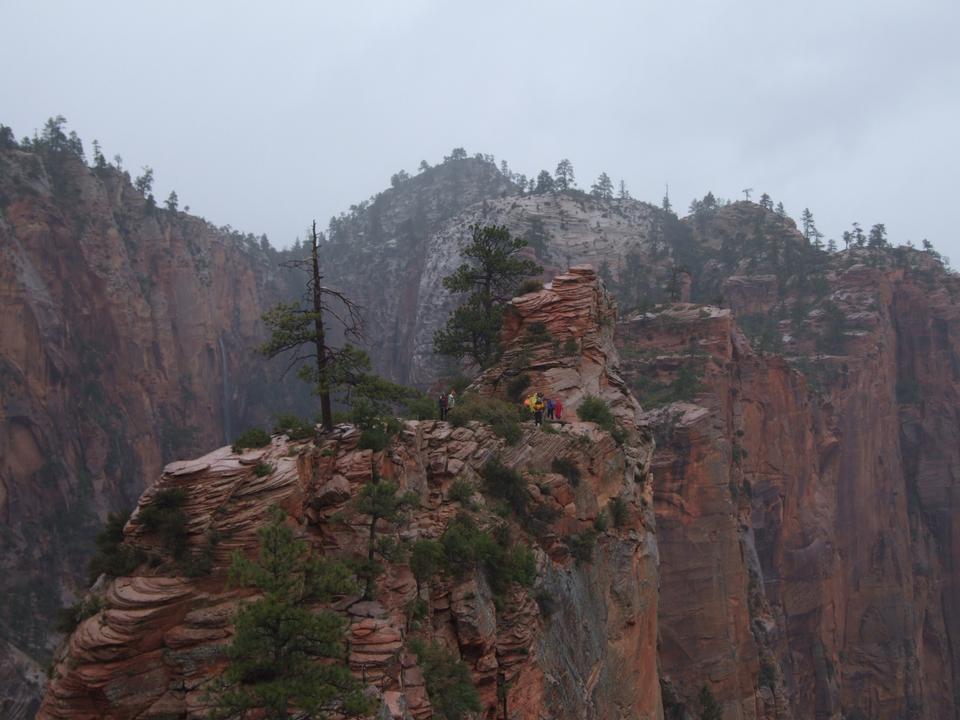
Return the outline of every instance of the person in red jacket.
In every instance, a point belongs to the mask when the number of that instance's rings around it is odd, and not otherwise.
[[[558,420],[562,419],[563,406],[562,402],[559,398],[555,398],[553,402],[553,414],[555,419]]]

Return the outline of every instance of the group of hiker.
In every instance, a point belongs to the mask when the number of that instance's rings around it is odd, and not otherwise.
[[[542,426],[545,411],[548,420],[562,420],[563,405],[561,399],[547,398],[542,393],[538,392],[531,395],[524,401],[524,405],[533,413],[534,421],[537,427]]]
[[[561,399],[546,398],[542,392],[536,392],[525,399],[523,405],[533,414],[534,422],[537,427],[542,426],[545,413],[548,420],[562,420],[563,406]],[[439,417],[442,421],[447,420],[449,413],[456,405],[456,391],[452,388],[449,393],[441,391],[437,398]]]
[[[438,398],[438,407],[440,420],[446,420],[449,412],[451,410],[455,407],[456,401],[456,393],[454,389],[450,389],[449,394],[441,392]]]

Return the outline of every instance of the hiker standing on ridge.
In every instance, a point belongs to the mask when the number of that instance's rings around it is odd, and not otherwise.
[[[554,416],[557,421],[561,420],[562,416],[563,406],[562,402],[559,398],[554,401]]]
[[[448,402],[446,393],[441,392],[438,398],[439,419],[442,421],[446,421],[447,411],[447,402]]]
[[[548,420],[553,420],[555,411],[555,401],[551,398],[546,398],[546,411]]]
[[[545,404],[543,400],[543,396],[538,392],[535,402],[533,406],[535,427],[542,427],[544,408],[545,410]]]
[[[451,389],[449,394],[447,398],[446,410],[447,414],[454,409],[456,403],[456,399],[455,390]]]

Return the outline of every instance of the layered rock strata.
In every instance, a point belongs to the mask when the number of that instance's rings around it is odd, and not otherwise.
[[[914,718],[954,717],[955,657],[951,641],[956,613],[949,499],[944,491],[956,473],[957,321],[957,280],[941,276],[934,292],[920,290],[936,276],[918,255],[915,267],[896,269],[853,264],[831,277],[831,299],[845,319],[831,354],[819,350],[831,328],[829,315],[817,311],[780,322],[788,357],[755,352],[727,310],[685,304],[630,317],[618,326],[625,376],[646,406],[658,448],[653,464],[661,568],[660,669],[679,706],[695,708],[698,691],[705,684],[724,705],[725,717]],[[763,277],[732,279],[734,312],[771,312],[782,295]],[[696,386],[677,382],[694,374]]]
[[[39,718],[203,717],[208,709],[206,690],[224,666],[224,646],[232,634],[231,616],[245,595],[225,583],[228,558],[234,550],[253,555],[257,528],[265,524],[271,505],[283,507],[301,536],[326,557],[365,556],[370,523],[352,511],[350,501],[365,484],[386,478],[419,497],[419,505],[401,525],[378,530],[405,543],[424,538],[438,539],[458,513],[468,512],[481,527],[502,526],[515,543],[529,544],[535,551],[538,579],[530,590],[515,584],[497,599],[479,567],[463,576],[441,575],[430,581],[421,598],[427,600],[427,615],[417,628],[406,614],[418,591],[411,569],[402,562],[386,563],[373,600],[342,596],[331,606],[347,620],[350,669],[380,697],[382,717],[429,718],[433,713],[423,674],[409,643],[415,636],[442,641],[467,663],[487,718],[499,717],[498,674],[504,679],[509,718],[659,718],[661,712],[656,657],[656,545],[650,522],[649,445],[631,422],[634,441],[629,453],[594,423],[571,421],[547,432],[525,423],[521,440],[510,447],[476,421],[459,428],[437,421],[409,421],[387,449],[381,452],[358,449],[359,431],[342,425],[316,445],[275,436],[269,447],[238,455],[226,447],[194,461],[168,464],[160,480],[146,491],[125,530],[125,542],[154,557],[164,557],[161,541],[147,532],[139,517],[160,491],[175,487],[184,491],[189,550],[210,552],[212,574],[186,578],[173,563],[145,564],[129,577],[102,578],[92,590],[103,598],[104,609],[82,622],[59,653]],[[576,313],[586,303],[592,312],[582,314],[581,335],[597,339],[592,357],[583,358],[584,377],[616,378],[615,353],[595,324],[610,308],[592,273],[581,270],[566,277],[570,292],[561,303],[542,293],[558,312]],[[493,457],[521,473],[530,505],[530,518],[499,516],[494,501],[479,491],[468,501],[449,497],[455,480],[483,488],[483,466]],[[572,537],[588,532],[614,497],[624,505],[623,521],[599,530],[590,558],[572,556]],[[561,456],[581,471],[577,482],[555,471],[552,461]],[[265,464],[273,469],[261,477],[255,470]],[[209,538],[222,538],[212,549]]]

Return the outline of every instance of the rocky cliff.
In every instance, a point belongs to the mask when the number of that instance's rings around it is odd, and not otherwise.
[[[420,504],[399,527],[381,523],[379,532],[406,545],[417,540],[442,538],[463,519],[535,552],[536,580],[529,589],[515,583],[497,590],[489,571],[475,565],[465,574],[442,573],[420,590],[404,560],[386,562],[373,601],[342,596],[332,605],[348,621],[349,667],[380,698],[382,717],[429,718],[431,702],[411,639],[440,639],[465,661],[482,700],[484,717],[499,717],[504,702],[510,718],[660,718],[656,649],[657,583],[649,469],[652,446],[635,421],[637,409],[617,373],[610,299],[588,269],[557,277],[554,287],[514,302],[516,345],[531,325],[547,319],[559,338],[578,337],[584,350],[569,353],[562,375],[537,375],[538,386],[564,398],[574,411],[585,390],[605,395],[617,409],[628,442],[621,446],[605,429],[575,419],[542,431],[525,422],[520,440],[509,446],[482,423],[408,422],[383,452],[358,449],[359,431],[342,425],[317,444],[276,436],[267,448],[238,455],[226,447],[194,461],[172,463],[146,492],[124,532],[126,544],[160,560],[142,565],[130,577],[102,578],[90,592],[102,598],[103,609],[82,622],[58,656],[39,718],[204,717],[208,683],[222,668],[222,648],[233,632],[229,620],[243,594],[225,582],[230,552],[255,553],[257,531],[273,504],[283,506],[300,534],[328,558],[366,554],[369,520],[352,510],[351,501],[365,484],[390,480],[416,495]],[[173,487],[184,491],[188,547],[198,552],[209,547],[211,574],[191,579],[165,560],[163,547],[140,519],[159,494]],[[501,510],[484,477],[492,457],[519,475],[527,508]],[[536,347],[524,365],[512,358],[512,372],[544,372]],[[614,499],[623,506],[616,523],[599,523]],[[426,602],[425,616],[415,621],[409,609],[416,598]],[[475,489],[467,497],[451,488],[465,482]],[[556,472],[557,457],[578,474]],[[498,674],[508,690],[498,701]],[[591,537],[589,552],[575,539]],[[210,549],[211,536],[222,538]]]
[[[264,391],[273,374],[251,351],[260,339],[259,316],[265,308],[288,293],[273,256],[246,239],[181,212],[158,209],[131,185],[127,176],[113,168],[89,169],[76,154],[40,147],[31,151],[0,149],[0,569],[0,642],[0,688],[9,689],[9,706],[23,707],[23,683],[40,674],[56,640],[52,627],[57,607],[71,603],[75,587],[87,587],[85,565],[106,511],[132,507],[149,480],[170,460],[221,443],[247,424],[266,421],[274,399]]]
[[[0,152],[0,349],[0,509],[3,513],[4,650],[0,655],[3,712],[17,718],[30,714],[42,676],[37,663],[52,641],[47,618],[67,599],[104,511],[136,497],[150,478],[162,477],[139,502],[142,510],[163,487],[184,487],[192,548],[212,553],[211,575],[185,578],[134,515],[124,538],[159,562],[93,588],[107,606],[82,624],[60,653],[43,716],[171,717],[202,712],[204,684],[215,671],[237,597],[225,584],[226,557],[234,547],[248,551],[269,503],[279,501],[320,552],[356,554],[363,541],[348,501],[372,477],[391,477],[420,496],[420,507],[404,527],[381,529],[406,539],[442,537],[465,504],[449,495],[455,478],[483,487],[482,468],[493,453],[522,475],[537,522],[497,515],[498,503],[477,493],[469,503],[480,526],[535,548],[537,583],[496,598],[483,572],[430,582],[428,633],[458,650],[490,710],[498,671],[510,678],[508,703],[516,717],[585,717],[699,718],[704,690],[733,718],[957,718],[959,579],[952,489],[960,474],[960,285],[931,251],[883,247],[827,253],[805,241],[791,220],[753,203],[700,204],[688,219],[634,200],[604,200],[577,191],[523,195],[485,159],[451,160],[408,179],[332,221],[323,257],[328,278],[364,305],[374,361],[391,378],[425,386],[450,369],[432,355],[432,335],[455,303],[440,283],[457,266],[472,223],[498,223],[527,239],[549,285],[511,303],[500,365],[476,380],[477,393],[512,401],[532,388],[565,398],[574,421],[552,433],[525,428],[517,445],[507,446],[485,426],[409,423],[383,454],[359,450],[357,433],[343,426],[318,448],[276,436],[268,449],[236,456],[225,448],[194,462],[160,467],[175,456],[217,445],[227,428],[267,416],[266,370],[244,352],[259,339],[253,319],[288,288],[269,253],[185,214],[153,208],[118,172],[9,148]],[[336,607],[350,620],[353,670],[374,680],[390,713],[430,713],[403,608],[412,597],[410,569],[397,561],[380,581],[376,606],[341,597]],[[629,506],[628,523],[600,531],[591,560],[576,559],[599,513],[615,495]],[[602,396],[615,411],[617,439],[575,417],[585,394]],[[582,473],[579,484],[554,471],[553,458],[565,458]],[[260,461],[275,467],[265,478],[254,472]]]
[[[825,269],[828,287],[819,302],[793,281],[780,288],[776,276],[732,277],[732,310],[681,304],[628,317],[618,327],[625,373],[644,406],[659,447],[654,459],[656,525],[661,558],[660,663],[676,712],[691,707],[704,683],[723,704],[728,718],[954,718],[957,658],[951,643],[957,610],[948,488],[957,474],[958,282],[939,271],[929,256],[909,250],[898,255],[858,250]],[[758,332],[752,345],[733,319],[738,309],[744,319],[761,312],[772,318],[786,358],[756,350],[772,336]]]

